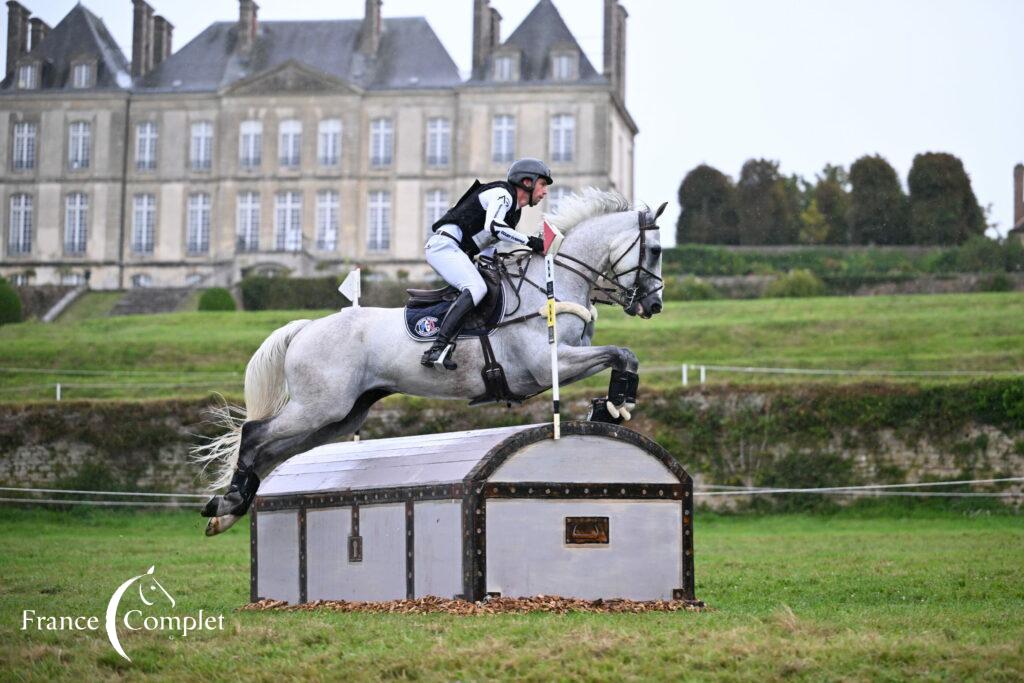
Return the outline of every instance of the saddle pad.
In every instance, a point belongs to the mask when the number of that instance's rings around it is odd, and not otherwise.
[[[453,302],[441,302],[418,306],[405,305],[404,313],[406,330],[409,336],[416,341],[431,342],[436,338],[442,320]],[[490,333],[503,316],[504,304],[504,293],[502,288],[498,288],[495,303],[490,312],[482,312],[479,307],[469,314],[459,338],[484,336]]]

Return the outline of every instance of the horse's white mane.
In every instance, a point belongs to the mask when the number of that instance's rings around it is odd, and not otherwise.
[[[582,193],[569,195],[560,201],[556,214],[544,214],[544,219],[565,234],[569,233],[575,227],[588,219],[601,215],[629,210],[631,205],[623,195],[615,191],[603,191],[593,187],[583,188]]]

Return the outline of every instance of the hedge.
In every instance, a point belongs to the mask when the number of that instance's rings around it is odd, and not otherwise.
[[[20,300],[16,291],[4,278],[0,278],[0,325],[12,323],[17,323],[22,321],[22,308]]]

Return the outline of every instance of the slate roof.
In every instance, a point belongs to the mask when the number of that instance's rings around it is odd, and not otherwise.
[[[550,54],[553,48],[560,46],[567,46],[575,49],[579,55],[579,82],[590,83],[602,83],[607,81],[603,75],[598,73],[588,59],[551,0],[540,0],[537,4],[507,39],[503,42],[501,47],[515,47],[521,52],[522,58],[519,82],[556,82],[551,78],[550,61]],[[473,79],[479,83],[487,79]],[[565,85],[565,81],[556,81],[561,85]]]
[[[383,19],[380,45],[376,59],[366,59],[357,49],[361,20],[307,21],[261,21],[255,46],[246,58],[235,50],[237,31],[236,22],[218,22],[211,25],[194,39],[137,82],[136,91],[213,92],[238,81],[273,69],[289,61],[296,61],[364,89],[425,88],[451,88],[461,83],[457,67],[424,17]]]
[[[71,63],[74,58],[86,55],[96,58],[96,67],[94,89],[123,89],[131,84],[129,63],[101,19],[81,4],[77,4],[47,35],[37,47],[30,51],[29,56],[40,58],[43,63],[41,89],[71,89]],[[10,76],[0,84],[0,91],[13,91],[14,77]],[[117,74],[123,74],[119,80]]]

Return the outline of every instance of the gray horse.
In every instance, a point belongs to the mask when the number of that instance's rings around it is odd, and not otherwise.
[[[193,457],[204,464],[217,463],[219,475],[212,488],[230,487],[226,494],[214,496],[202,511],[209,518],[206,535],[222,533],[247,511],[261,480],[288,457],[358,431],[374,402],[394,393],[446,399],[469,399],[486,393],[481,373],[485,360],[479,342],[463,339],[456,353],[457,371],[440,371],[420,365],[421,345],[406,336],[403,309],[352,308],[315,320],[296,320],[273,332],[249,361],[245,377],[245,412],[225,406],[219,415],[227,433],[193,451]],[[613,371],[607,409],[614,417],[627,419],[635,401],[638,358],[628,347],[590,346],[594,325],[591,302],[604,297],[622,306],[627,313],[647,318],[662,311],[661,250],[656,220],[664,205],[655,213],[642,206],[632,211],[623,196],[590,188],[563,201],[558,213],[545,218],[565,235],[556,260],[555,289],[560,311],[557,332],[560,383],[568,384],[612,367]],[[537,315],[495,331],[490,337],[495,357],[505,370],[509,389],[518,396],[532,396],[552,387],[545,318]],[[546,301],[543,257],[522,257],[525,282],[516,295],[505,282],[506,311],[518,296],[520,312],[542,311]]]

